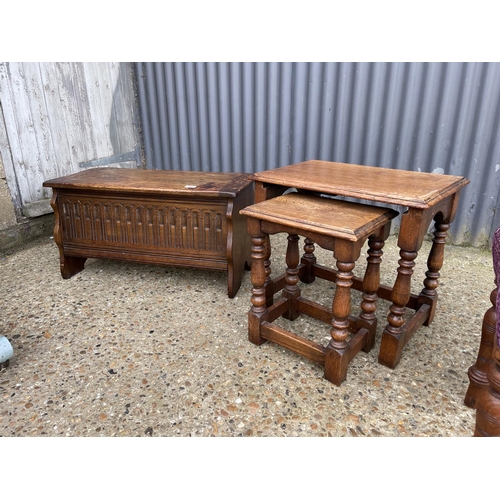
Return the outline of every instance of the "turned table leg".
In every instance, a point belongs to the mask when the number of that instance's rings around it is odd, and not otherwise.
[[[419,297],[419,303],[424,303],[430,306],[429,316],[424,324],[426,326],[430,325],[433,320],[437,303],[437,290],[439,283],[440,271],[443,265],[444,259],[444,247],[447,234],[450,224],[436,220],[435,225],[434,236],[432,245],[427,262],[428,269],[426,273],[426,278],[424,281],[424,286]]]
[[[379,239],[378,235],[373,235],[369,237],[368,244],[369,248],[368,250],[367,265],[363,281],[363,289],[361,305],[361,313],[357,324],[358,328],[365,327],[368,329],[369,333],[367,341],[362,351],[368,352],[374,347],[377,325],[377,320],[376,313],[378,296],[377,291],[380,285],[380,266],[382,259],[383,252],[382,250],[385,244],[383,240]]]
[[[300,290],[297,285],[299,280],[298,274],[299,254],[298,246],[299,236],[294,234],[289,234],[287,238],[288,242],[286,257],[287,266],[285,280],[285,286],[282,293],[283,298],[287,299],[288,305],[288,309],[283,315],[284,318],[291,320],[295,320],[300,314],[300,313],[297,307],[297,299],[300,295]]]
[[[355,260],[352,255],[343,255],[339,252],[336,263],[338,269],[335,282],[336,287],[332,307],[333,316],[331,324],[331,339],[326,349],[324,374],[325,378],[336,385],[340,385],[345,379],[347,375],[348,364],[350,360],[349,353],[349,346],[347,340],[349,333],[349,316],[351,309],[351,289],[353,282],[353,270],[355,266]]]
[[[263,246],[264,246],[264,252],[263,256],[265,277],[265,288],[266,304],[268,308],[273,304],[274,300],[274,287],[272,282],[271,273],[272,275],[271,266],[271,254],[272,252],[269,234],[265,234]]]
[[[488,388],[480,392],[477,403],[476,410],[476,422],[474,434],[475,437],[500,437],[500,346],[495,342],[492,355],[494,361],[488,367],[487,372]]]
[[[260,231],[260,223],[254,219],[248,218],[248,231],[251,236],[251,249],[252,253],[251,280],[252,285],[251,296],[251,308],[248,314],[248,333],[250,342],[260,345],[266,341],[261,336],[261,317],[267,311],[266,298],[266,275],[265,262],[266,250],[265,243],[266,239]]]
[[[388,323],[385,328],[382,335],[382,340],[378,359],[379,363],[390,368],[395,368],[399,362],[404,345],[402,337],[403,333],[402,327],[405,323],[404,315],[406,311],[406,305],[410,299],[411,291],[411,278],[417,255],[416,251],[411,251],[400,250],[400,255],[401,259],[398,262],[397,277],[393,289],[391,298],[392,302],[388,316]]]
[[[465,398],[464,404],[470,408],[475,408],[477,404],[478,398],[480,393],[488,388],[488,382],[487,373],[489,368],[493,362],[493,348],[495,340],[495,334],[497,317],[495,305],[496,304],[498,289],[496,288],[490,293],[490,299],[492,306],[486,312],[483,317],[481,338],[478,355],[475,364],[470,367],[468,371],[468,375],[470,382]]]
[[[500,280],[500,227],[495,232],[492,245],[493,266],[494,270],[496,287],[490,295],[490,299],[493,305],[486,313],[483,322],[483,332],[478,359],[475,366],[469,370],[469,377],[471,378],[472,394],[467,393],[466,403],[472,404],[476,396],[476,423],[474,436],[500,436],[500,328],[497,311],[500,306],[500,298],[498,291]],[[486,371],[486,386],[481,386],[484,374],[481,370]],[[490,356],[489,345],[490,341],[493,345]],[[484,356],[484,359],[479,359],[479,356]],[[474,390],[479,386],[480,391]]]
[[[313,267],[317,260],[315,254],[314,255],[315,247],[314,243],[310,238],[305,238],[304,243],[304,253],[301,259],[301,263],[303,264],[305,269],[303,274],[300,280],[305,283],[310,283],[314,282],[315,278],[313,270]]]

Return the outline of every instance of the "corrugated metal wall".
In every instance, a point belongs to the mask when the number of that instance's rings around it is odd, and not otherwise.
[[[500,137],[500,63],[194,63],[136,63],[140,108],[147,167],[155,169],[256,172],[314,158],[326,160],[467,176],[472,181],[462,192],[460,206],[448,240],[456,244],[489,245],[494,231],[500,224],[499,203]]]

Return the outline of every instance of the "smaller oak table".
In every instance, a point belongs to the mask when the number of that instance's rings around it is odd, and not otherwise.
[[[145,263],[228,271],[228,296],[233,298],[240,286],[244,269],[251,262],[249,237],[246,231],[246,220],[238,211],[254,202],[253,184],[245,174],[108,168],[91,169],[44,182],[42,186],[54,189],[51,204],[55,214],[54,239],[59,248],[62,278],[69,278],[83,269],[87,258],[105,258]]]
[[[379,297],[392,302],[383,334],[379,354],[379,363],[394,369],[399,362],[404,346],[421,325],[429,325],[432,321],[436,310],[439,272],[443,264],[445,238],[458,206],[460,190],[470,182],[464,177],[315,160],[303,162],[253,174],[249,178],[255,181],[255,203],[280,195],[290,187],[304,193],[310,192],[341,196],[403,207],[398,239],[400,257],[396,280],[392,287],[380,286],[377,293]],[[434,223],[434,239],[427,261],[428,269],[423,283],[424,287],[418,295],[411,293],[411,280],[416,258],[432,220]],[[307,282],[313,281],[315,268],[320,269],[313,254],[313,242],[306,240],[305,253],[302,261],[310,272],[300,279]],[[416,311],[407,321],[404,317],[407,307]],[[362,280],[355,278],[353,288],[362,290]],[[270,258],[270,248],[268,243],[266,260]]]

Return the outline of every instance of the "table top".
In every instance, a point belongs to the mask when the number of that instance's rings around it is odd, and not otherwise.
[[[314,160],[309,160],[304,162],[252,174],[248,177],[255,181],[307,190],[356,198],[422,209],[427,209],[466,186],[470,181],[464,177],[458,176],[401,170],[352,164]]]
[[[317,196],[303,195],[296,193],[290,193],[285,195],[274,197],[242,209],[240,213],[261,220],[284,225],[291,225],[292,227],[333,237],[339,237],[351,241],[358,241],[362,238],[366,237],[398,215],[398,212],[386,207],[376,207],[365,204],[355,203],[342,200],[334,200]]]
[[[252,183],[246,174],[164,170],[152,170],[106,167],[102,168],[93,168],[44,182],[42,186],[61,189],[106,191],[132,193],[190,196],[194,193],[210,197],[236,197],[239,192]]]

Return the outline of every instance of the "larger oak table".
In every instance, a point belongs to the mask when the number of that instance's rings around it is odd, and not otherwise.
[[[400,170],[369,166],[312,160],[252,174],[250,178],[255,182],[255,203],[280,195],[291,187],[301,192],[340,196],[403,207],[397,245],[400,249],[396,280],[392,287],[381,285],[378,291],[378,297],[392,302],[383,334],[378,358],[380,363],[394,369],[399,363],[404,346],[421,325],[428,326],[433,320],[436,308],[439,273],[444,261],[444,246],[447,232],[455,216],[459,200],[460,190],[470,182],[467,178],[457,176]],[[427,260],[427,270],[423,289],[418,295],[411,293],[411,281],[416,258],[432,221],[434,221],[433,242]],[[316,265],[313,241],[306,240],[303,262],[313,270]],[[362,279],[354,278],[353,288],[362,290]],[[405,320],[407,308],[414,310],[414,314]],[[310,275],[302,280],[310,282],[314,278]],[[270,246],[267,242],[268,252],[267,261],[270,257]]]

